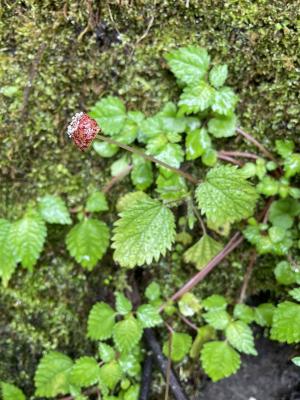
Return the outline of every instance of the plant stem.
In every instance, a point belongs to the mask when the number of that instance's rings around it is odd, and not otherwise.
[[[195,275],[170,298],[168,299],[166,303],[161,306],[159,311],[161,312],[170,301],[175,301],[191,290],[211,272],[221,261],[237,247],[243,242],[244,238],[241,233],[237,232],[233,236],[232,238],[224,248],[200,271]]]
[[[251,135],[245,132],[240,128],[236,128],[236,131],[241,135],[246,138],[249,142],[253,143],[257,148],[259,148],[264,155],[271,160],[277,163],[276,160],[272,154],[259,142]]]
[[[248,265],[244,278],[243,283],[240,294],[239,298],[238,303],[243,303],[246,297],[247,288],[250,281],[255,264],[257,256],[257,255],[255,250],[253,250],[250,256],[249,264]]]
[[[196,325],[192,323],[189,319],[182,315],[178,312],[178,315],[181,320],[187,325],[191,328],[196,331],[198,331],[198,329]]]
[[[261,158],[257,155],[253,153],[237,151],[229,151],[223,150],[219,152],[222,156],[223,155],[235,157],[239,157],[253,159],[257,159]]]
[[[203,220],[200,215],[200,214],[197,209],[194,205],[192,201],[192,208],[199,222],[204,235],[207,234],[207,231]]]
[[[179,175],[180,175],[194,184],[198,184],[198,179],[197,179],[188,173],[187,173],[164,162],[152,156],[145,154],[143,151],[114,140],[109,137],[98,134],[97,138],[106,142],[110,144],[112,144],[122,148],[130,152],[138,155],[142,157],[147,160],[160,165],[163,167],[168,169]]]
[[[222,160],[227,161],[233,164],[240,166],[244,165],[239,161],[221,152],[218,153],[218,158]]]
[[[117,183],[123,178],[127,175],[129,174],[133,167],[131,164],[129,165],[128,165],[118,174],[113,177],[104,187],[102,191],[104,192],[102,193],[108,193],[113,186]]]

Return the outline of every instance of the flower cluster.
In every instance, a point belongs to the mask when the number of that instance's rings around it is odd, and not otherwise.
[[[79,149],[83,151],[88,148],[95,138],[100,129],[96,121],[88,116],[87,114],[81,112],[75,114],[72,119],[70,124],[69,124],[67,132],[68,136],[72,139],[74,143]]]

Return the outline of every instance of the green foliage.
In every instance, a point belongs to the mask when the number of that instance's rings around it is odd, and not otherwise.
[[[125,297],[123,293],[118,292],[117,294],[116,292],[116,310],[118,313],[122,315],[126,315],[128,313],[132,310],[132,305],[130,301]]]
[[[149,301],[154,301],[158,299],[159,299],[161,292],[159,284],[155,282],[153,282],[149,285],[148,285],[145,291],[145,295]]]
[[[121,368],[118,363],[114,360],[113,360],[101,367],[99,373],[99,377],[101,384],[109,388],[110,389],[114,389],[114,388],[120,380],[122,376],[122,372]]]
[[[223,330],[227,327],[231,320],[230,315],[224,310],[214,309],[208,312],[204,314],[203,313],[203,317],[207,323],[216,329]]]
[[[165,356],[169,358],[170,357],[172,361],[177,362],[181,361],[189,352],[192,344],[192,340],[191,336],[185,333],[173,332],[170,339],[168,340],[171,340],[171,347],[169,341],[166,341],[163,346],[163,352]]]
[[[294,299],[299,302],[300,302],[300,289],[299,287],[294,289],[289,291],[290,296],[294,297],[292,298]]]
[[[39,210],[42,217],[45,221],[51,224],[71,224],[71,220],[69,212],[63,200],[58,196],[50,195],[46,195],[39,200]]]
[[[88,337],[95,340],[104,340],[110,338],[112,334],[115,323],[115,318],[116,312],[107,304],[102,302],[100,303],[96,303],[93,307],[89,314],[88,323]]]
[[[214,98],[214,90],[209,84],[202,80],[199,84],[191,86],[184,88],[183,92],[180,98],[179,104],[181,113],[189,114],[196,113],[204,111],[209,108],[213,104]]]
[[[86,218],[74,226],[69,232],[66,238],[66,244],[69,252],[76,260],[80,264],[87,269],[92,270],[105,253],[109,243],[109,230],[107,226],[104,222],[91,218]]]
[[[202,238],[195,244],[187,250],[184,254],[184,258],[185,262],[189,263],[193,263],[196,267],[196,268],[200,270],[219,253],[222,249],[222,245],[205,233]]]
[[[240,365],[240,357],[238,353],[227,343],[222,341],[215,341],[204,344],[203,348],[201,352],[201,359],[202,365],[204,370],[213,381],[214,382],[229,376],[235,373],[239,369]]]
[[[179,301],[178,304],[179,309],[181,313],[185,316],[192,316],[198,312],[200,311],[201,307],[199,300],[191,293],[188,292],[183,295]]]
[[[295,365],[300,367],[300,357],[294,357],[292,360],[292,361]]]
[[[100,368],[96,360],[92,357],[84,356],[75,361],[75,363],[71,371],[70,376],[70,382],[75,385],[82,387],[87,387],[92,385],[98,382],[99,378]]]
[[[138,319],[144,328],[148,328],[156,326],[162,323],[163,322],[158,311],[158,309],[153,306],[149,304],[146,304],[139,307],[138,307],[137,311],[137,315]]]
[[[4,382],[1,382],[1,389],[2,399],[5,400],[26,400],[26,398],[23,392],[17,387],[15,385]]]
[[[103,192],[96,191],[92,193],[91,193],[87,200],[86,207],[86,211],[91,212],[97,212],[106,211],[109,209],[107,201]]]
[[[0,276],[2,279],[2,284],[7,287],[8,282],[12,275],[16,267],[17,263],[17,259],[14,253],[9,237],[9,233],[11,228],[11,224],[8,220],[0,219]]]
[[[126,118],[126,110],[124,104],[116,97],[110,96],[103,99],[96,103],[96,105],[91,109],[90,116],[96,120],[99,124],[104,133],[108,135],[112,135],[119,134],[121,130],[124,126]]]
[[[238,319],[248,324],[254,321],[255,318],[254,311],[252,308],[244,304],[236,304],[234,308],[234,318]]]
[[[234,136],[235,134],[236,127],[237,123],[237,119],[235,115],[233,114],[229,114],[225,116],[218,116],[211,119],[208,123],[208,130],[213,136],[217,138],[228,137]]]
[[[40,362],[37,369],[35,374],[35,378],[36,396],[44,397],[49,398],[57,396],[59,394],[61,395],[69,393],[69,376],[73,366],[72,360],[64,354],[56,352],[50,352],[43,357]]]
[[[225,331],[227,340],[233,347],[239,351],[244,353],[253,355],[257,355],[257,351],[255,349],[254,344],[254,340],[252,332],[248,325],[242,321],[233,321],[227,326]]]
[[[215,65],[211,70],[209,74],[209,79],[211,84],[216,88],[222,87],[227,78],[228,73],[228,69],[227,65]]]
[[[43,248],[47,232],[45,223],[36,209],[29,209],[21,219],[13,223],[9,231],[9,239],[16,259],[21,262],[22,266],[30,270],[32,270],[38,259]]]
[[[263,303],[254,309],[255,318],[255,322],[259,325],[263,327],[269,327],[272,325],[274,310],[275,312],[275,307],[273,304],[269,303]]]
[[[278,305],[274,313],[272,326],[271,333],[271,338],[280,342],[285,342],[289,344],[294,343],[300,342],[300,332],[299,328],[300,324],[300,304],[288,301],[284,301]]]
[[[113,329],[113,335],[114,341],[118,349],[122,352],[127,353],[131,351],[141,339],[143,331],[142,326],[139,321],[130,315],[125,319],[121,321],[117,322]]]
[[[226,300],[223,296],[215,294],[208,297],[201,302],[202,306],[207,310],[225,310],[228,304]]]
[[[101,359],[105,362],[109,362],[111,361],[115,358],[116,354],[113,348],[109,345],[105,343],[99,343],[99,354]]]
[[[284,285],[290,285],[294,283],[300,283],[300,271],[294,270],[289,262],[285,261],[281,261],[281,262],[277,264],[275,269],[274,272],[277,282]]]
[[[196,196],[199,207],[203,213],[211,220],[220,225],[237,221],[239,221],[252,215],[257,198],[255,190],[251,185],[244,177],[242,171],[232,166],[219,166],[212,169],[207,174],[205,182],[199,184],[196,191]]]
[[[131,268],[145,264],[149,264],[154,260],[158,261],[160,254],[165,255],[166,251],[170,249],[175,237],[175,223],[173,213],[158,201],[149,197],[140,201],[125,209],[120,215],[120,219],[116,221],[113,240],[113,248],[115,249],[114,258],[123,267]]]

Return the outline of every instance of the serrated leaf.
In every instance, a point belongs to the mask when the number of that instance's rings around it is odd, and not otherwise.
[[[95,191],[89,195],[86,205],[86,211],[91,212],[95,212],[106,211],[109,209],[107,201],[104,193],[99,191]]]
[[[201,303],[203,307],[207,310],[224,310],[226,309],[228,304],[226,300],[223,296],[216,294],[214,294],[204,299]]]
[[[238,319],[246,323],[247,324],[253,322],[255,318],[254,310],[250,307],[248,305],[242,304],[236,304],[234,308],[234,318]]]
[[[287,140],[276,140],[275,143],[277,153],[284,159],[290,157],[294,151],[295,147],[295,143],[293,141]]]
[[[209,79],[211,84],[216,88],[222,87],[227,78],[228,72],[228,68],[226,64],[222,64],[224,65],[217,65],[212,68],[209,74]]]
[[[140,190],[144,190],[146,189],[152,184],[153,180],[152,164],[148,161],[139,156],[133,154],[132,158],[133,164],[133,168],[131,172],[131,178],[132,182],[136,188],[136,189]]]
[[[286,229],[288,229],[292,227],[295,217],[300,214],[300,204],[297,200],[290,198],[284,198],[286,199],[281,199],[272,203],[269,212],[268,217],[270,221],[274,225]]]
[[[289,291],[290,296],[292,296],[296,301],[300,302],[300,288],[296,288],[294,289]]]
[[[252,331],[247,324],[242,321],[232,321],[226,328],[225,334],[227,339],[231,345],[239,351],[244,353],[254,355],[258,355],[254,345],[254,340]]]
[[[82,387],[87,387],[92,385],[98,382],[99,378],[100,368],[97,362],[93,357],[84,356],[76,360],[70,374],[70,382],[75,385]]]
[[[175,168],[179,168],[182,161],[183,161],[184,157],[184,153],[181,146],[177,144],[173,143],[167,143],[163,148],[163,149],[155,154],[156,158],[161,161]]]
[[[212,110],[222,115],[228,115],[232,113],[237,103],[238,99],[238,98],[230,87],[224,87],[214,92],[214,97],[212,101]]]
[[[106,252],[109,242],[109,230],[107,226],[104,222],[91,218],[87,218],[74,226],[69,232],[66,238],[66,244],[69,252],[76,260],[79,263],[85,268],[92,270],[93,268]]]
[[[263,303],[254,309],[255,322],[259,325],[263,327],[270,327],[272,324],[273,316],[275,309],[276,309],[274,305],[270,303]]]
[[[132,305],[129,299],[119,292],[117,292],[116,295],[116,310],[119,314],[124,315],[125,315],[131,311],[132,309]]]
[[[53,195],[46,195],[39,200],[39,210],[43,219],[47,222],[53,224],[71,224],[72,222],[69,212],[66,206],[64,201],[59,196]]]
[[[36,263],[42,251],[46,237],[47,231],[45,223],[38,212],[33,209],[29,209],[21,219],[12,224],[9,234],[9,240],[13,249],[16,258],[21,261],[23,267],[31,270]]]
[[[99,353],[101,360],[105,362],[106,363],[112,361],[116,356],[115,349],[114,351],[113,347],[105,343],[99,343]]]
[[[148,199],[149,198],[147,194],[141,191],[137,191],[135,192],[131,192],[126,194],[118,199],[117,205],[116,207],[118,212],[121,212],[128,208],[129,208],[135,204],[135,203],[139,203],[140,200]]]
[[[113,330],[113,338],[115,343],[117,347],[121,352],[128,353],[140,340],[142,336],[143,330],[141,325],[139,321],[132,316],[127,318],[127,319],[117,322]]]
[[[198,242],[188,249],[186,251],[184,254],[184,261],[187,263],[193,263],[196,267],[196,268],[200,270],[210,261],[222,250],[223,246],[218,242],[209,236],[210,235],[205,234]]]
[[[230,316],[226,311],[222,310],[215,309],[215,310],[208,311],[207,313],[203,314],[203,317],[207,323],[216,329],[221,330],[225,329],[231,321],[231,317]]]
[[[156,191],[160,194],[160,198],[167,201],[175,201],[181,199],[187,195],[187,188],[186,183],[184,178],[175,173],[166,174],[164,172],[160,173],[156,181],[157,186]]]
[[[118,363],[114,360],[106,364],[100,368],[100,373],[99,375],[101,383],[106,386],[110,389],[113,389],[116,385],[121,379],[122,377],[122,370]]]
[[[16,386],[15,385],[4,382],[1,382],[1,387],[2,399],[5,400],[26,400],[26,398],[24,394],[21,389],[20,389]]]
[[[154,301],[158,299],[159,299],[161,292],[159,284],[155,282],[152,282],[152,283],[148,285],[145,291],[145,295],[149,301]]]
[[[105,134],[110,135],[118,134],[122,129],[125,123],[126,117],[126,111],[125,107],[123,103],[119,98],[111,96],[102,99],[98,102],[92,108],[89,115],[96,120],[101,128]]]
[[[215,341],[204,344],[203,348],[201,352],[201,359],[202,365],[204,370],[211,379],[215,382],[227,377],[237,372],[240,366],[240,357],[238,353],[227,343],[222,341]]]
[[[70,372],[73,366],[73,361],[67,356],[61,353],[52,351],[44,356],[41,360],[36,371],[34,380],[36,389],[35,395],[48,398],[57,396],[59,394],[63,395],[69,393],[69,378]]]
[[[198,83],[200,79],[204,77],[208,69],[210,58],[206,50],[202,48],[193,46],[188,46],[174,50],[168,53],[165,57],[169,65],[171,70],[177,78],[184,82],[188,84],[194,84]]]
[[[201,307],[200,303],[196,296],[191,293],[188,292],[183,295],[180,299],[178,303],[179,309],[181,313],[185,316],[192,316],[196,313],[200,311]]]
[[[172,335],[171,344],[171,351],[170,355],[172,361],[177,362],[181,361],[189,352],[192,344],[192,337],[189,335],[185,333],[174,332]],[[169,351],[170,347],[169,345],[169,341],[166,341],[163,346],[163,352],[166,357],[169,357]]]
[[[12,275],[15,270],[17,264],[17,260],[14,254],[12,246],[10,241],[9,234],[11,228],[11,224],[8,220],[0,219],[0,276],[2,279],[2,284],[6,287]]]
[[[104,340],[110,338],[112,335],[113,328],[115,324],[115,319],[116,313],[108,304],[101,302],[94,304],[89,314],[88,321],[88,329],[87,336],[92,339],[97,340]]]
[[[276,266],[274,270],[274,272],[277,282],[283,285],[290,285],[297,282],[298,281],[300,276],[300,271],[296,272],[292,267],[290,263],[286,261],[280,261]]]
[[[230,114],[226,116],[221,116],[215,117],[209,120],[208,125],[208,130],[213,136],[217,138],[228,137],[234,136],[236,131],[237,121],[235,114]]]
[[[163,321],[157,308],[149,304],[146,304],[139,306],[137,310],[137,317],[141,323],[144,328],[148,328],[156,326],[162,323]]]
[[[205,110],[212,106],[215,97],[214,93],[215,91],[209,84],[204,81],[200,81],[198,84],[184,88],[183,92],[180,97],[179,104],[181,113],[191,114],[192,113],[197,113]]]
[[[94,149],[100,156],[105,158],[109,158],[113,156],[118,152],[120,148],[118,146],[110,144],[106,142],[100,141],[95,140],[92,145]]]
[[[175,238],[175,225],[174,216],[171,211],[158,201],[149,197],[146,199],[141,199],[138,203],[134,203],[131,207],[127,208],[120,214],[121,218],[116,221],[113,240],[113,248],[115,249],[114,258],[123,267],[131,268],[145,264],[149,264],[154,260],[158,260],[161,255],[165,255],[167,250],[171,249],[171,245]]]
[[[208,219],[220,225],[236,222],[246,218],[250,217],[253,213],[257,198],[256,190],[245,178],[242,171],[233,166],[228,165],[226,166],[219,166],[215,167],[208,172],[205,182],[199,184],[196,190],[196,197],[202,213],[207,215]]]
[[[119,364],[123,372],[127,375],[133,377],[135,377],[139,375],[141,370],[141,366],[136,356],[132,353],[126,354],[122,353],[119,359]]]
[[[197,129],[189,132],[186,137],[186,159],[189,160],[193,160],[204,154],[206,150],[208,150],[211,146],[211,140],[205,128],[200,128],[202,129]]]
[[[285,342],[289,344],[294,343],[300,342],[300,304],[288,301],[279,304],[276,309],[273,316],[273,322],[271,332],[271,339],[276,340],[280,342]]]

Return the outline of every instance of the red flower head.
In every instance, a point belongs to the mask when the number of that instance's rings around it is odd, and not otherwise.
[[[74,143],[79,149],[83,151],[88,148],[95,138],[100,129],[96,121],[88,116],[87,114],[81,112],[75,114],[72,119],[67,131],[68,135],[72,139]]]

